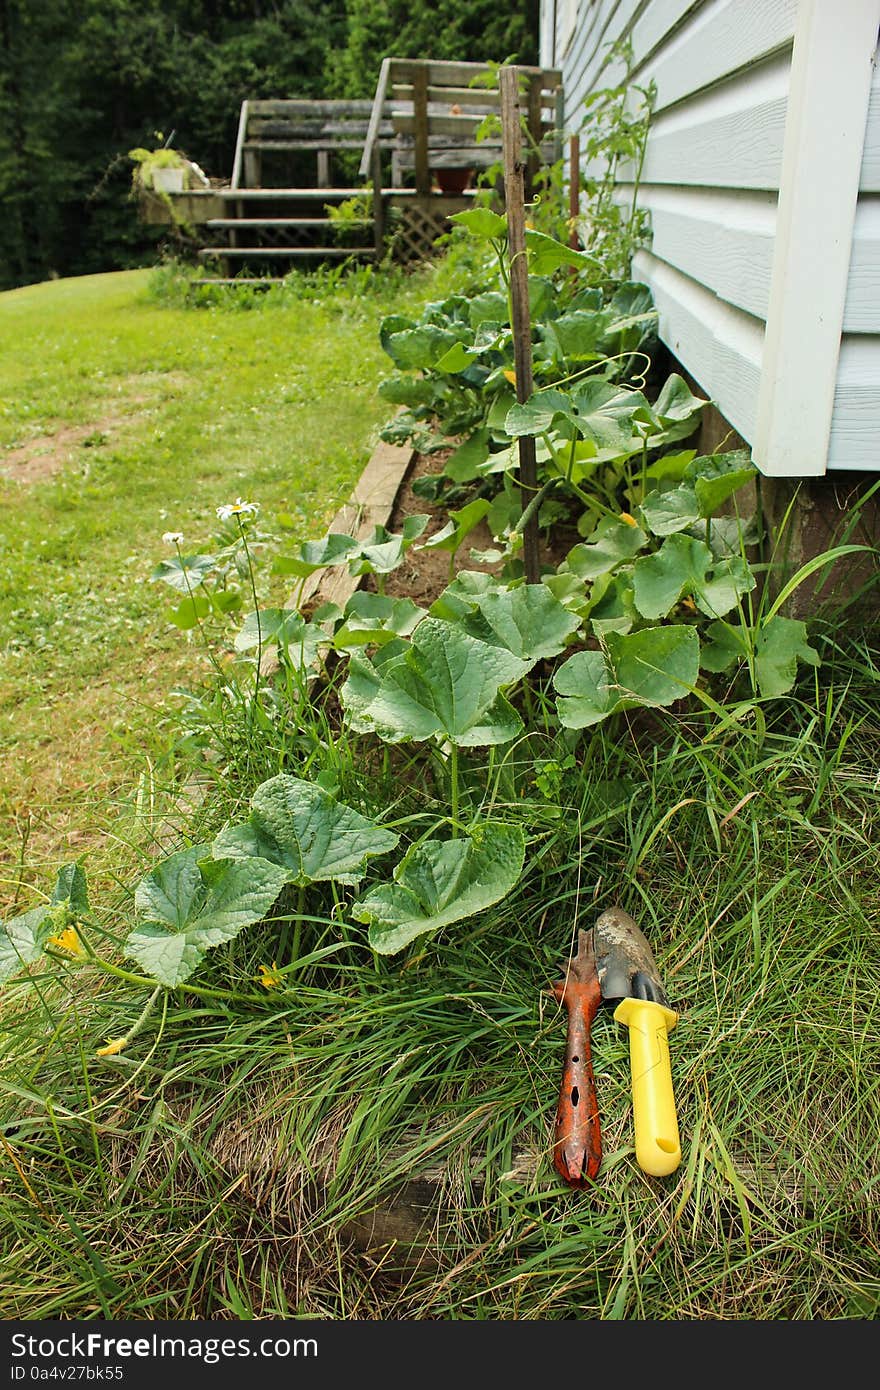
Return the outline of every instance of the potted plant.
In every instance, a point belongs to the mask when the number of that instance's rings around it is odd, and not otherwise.
[[[159,193],[182,192],[186,185],[186,176],[188,161],[176,149],[169,147],[149,149],[139,147],[129,151],[129,157],[134,163],[132,178],[133,189],[136,193],[147,191]]]

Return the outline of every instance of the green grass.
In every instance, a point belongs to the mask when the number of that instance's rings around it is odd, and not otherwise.
[[[880,1165],[877,917],[880,640],[869,608],[862,618],[819,610],[810,625],[823,664],[802,670],[792,695],[738,706],[626,712],[573,739],[558,733],[548,686],[530,691],[528,733],[490,760],[478,748],[460,751],[460,814],[465,822],[484,811],[521,822],[529,838],[525,874],[497,906],[389,957],[374,955],[349,909],[356,888],[318,883],[209,956],[192,981],[149,1002],[149,989],[72,962],[40,965],[5,987],[0,1026],[0,1141],[7,1175],[0,1191],[0,1310],[7,1318],[146,1319],[801,1320],[876,1319],[880,1310],[878,1169]],[[162,627],[163,598],[144,579],[161,551],[143,539],[169,527],[206,539],[217,503],[247,494],[271,514],[297,505],[293,487],[269,477],[261,495],[236,475],[233,449],[222,490],[169,463],[154,523],[125,511],[122,481],[106,487],[126,544],[109,563],[116,528],[88,548],[105,587],[143,605],[128,644],[115,646],[112,690],[136,689],[143,720],[117,736],[121,782],[146,764],[136,846],[115,823],[123,796],[100,782],[64,788],[66,810],[99,846],[87,938],[113,965],[133,921],[133,887],[156,846],[165,800],[152,797],[148,759],[162,738],[154,713],[176,681],[210,671],[199,647]],[[626,1035],[603,1007],[592,1034],[605,1159],[594,1189],[570,1191],[551,1166],[552,1129],[565,1045],[565,1017],[550,993],[580,928],[615,901],[632,913],[650,939],[679,1021],[669,1040],[684,1161],[669,1179],[649,1179],[635,1164]],[[191,809],[165,849],[210,839],[274,765],[333,785],[342,799],[416,840],[449,817],[449,763],[415,744],[386,749],[341,727],[333,677],[306,703],[266,702],[259,729],[236,727],[236,701],[205,700],[188,717],[213,723],[215,762],[209,797]],[[134,294],[132,312],[174,327],[167,351],[207,333],[272,332],[290,313],[345,317],[344,304],[268,305],[252,314],[160,308]],[[82,652],[63,635],[74,679],[25,648],[32,675],[58,690],[71,737],[107,655],[79,617]],[[35,903],[71,847],[49,824],[42,859],[24,851],[19,908]],[[204,386],[192,384],[166,428],[187,433]],[[48,512],[19,537],[56,543],[60,514]],[[367,345],[380,297],[352,309]],[[34,709],[30,735],[56,736],[45,709]],[[281,987],[260,989],[259,967],[278,962]],[[142,584],[119,578],[120,554],[131,554]],[[57,588],[78,568],[73,556],[51,570]],[[102,1056],[107,1040],[129,1036],[125,1049]],[[291,961],[288,942],[301,931],[301,955]],[[71,612],[83,612],[85,569]],[[216,366],[214,407],[227,398]]]
[[[40,872],[120,831],[120,817],[135,799],[154,798],[158,782],[152,773],[168,748],[159,714],[173,685],[202,676],[205,659],[167,623],[170,590],[148,582],[155,563],[169,552],[162,533],[180,530],[197,549],[210,540],[217,506],[242,496],[258,503],[269,527],[283,514],[295,537],[317,536],[346,497],[368,458],[388,411],[375,389],[387,369],[376,331],[380,316],[425,291],[415,282],[312,284],[310,296],[273,292],[246,313],[215,305],[194,310],[176,302],[162,273],[136,271],[35,285],[0,295],[0,501],[4,516],[0,546],[0,752],[5,768],[0,814],[14,829],[0,852],[0,904],[15,898],[21,857]]]
[[[874,656],[862,666],[829,658],[821,688],[811,677],[789,701],[766,706],[767,728],[722,729],[708,716],[621,721],[594,734],[547,800],[535,791],[534,760],[562,753],[549,736],[533,733],[495,789],[499,814],[520,815],[531,832],[527,874],[505,902],[399,958],[373,958],[333,893],[309,889],[304,953],[279,990],[237,1005],[182,989],[155,1010],[121,1056],[100,1058],[96,1049],[134,1024],[146,997],[75,970],[8,987],[2,1105],[9,1175],[1,1200],[8,1261],[0,1302],[10,1317],[570,1319],[730,1320],[875,1319],[880,1308],[877,1265],[880,1053],[878,1026],[876,763],[880,752]],[[605,1160],[593,1191],[569,1191],[553,1173],[549,1150],[564,1047],[564,1017],[547,990],[561,970],[575,929],[615,900],[630,909],[650,937],[680,1022],[669,1039],[684,1162],[670,1179],[647,1179],[634,1162],[626,1037],[604,1008],[592,1031]],[[347,796],[397,823],[443,814],[443,791],[404,753],[386,773],[367,767],[365,742],[350,738],[334,748]],[[215,953],[199,984],[254,995],[257,964],[280,958],[281,918]],[[369,1251],[354,1238],[411,1178],[431,1174],[422,1233],[379,1231]],[[130,893],[101,906],[105,947],[129,927]],[[468,754],[465,782],[476,796],[486,774],[479,752]],[[225,813],[215,805],[191,833],[208,831]]]

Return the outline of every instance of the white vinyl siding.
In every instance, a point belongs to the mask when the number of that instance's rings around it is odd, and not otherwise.
[[[652,246],[637,256],[632,272],[655,291],[664,341],[753,448],[757,462],[767,473],[821,473],[827,469],[880,469],[874,436],[880,436],[880,97],[880,71],[875,67],[869,93],[864,64],[876,42],[880,0],[848,0],[844,6],[813,0],[580,0],[575,34],[557,60],[563,69],[566,131],[573,134],[583,124],[585,95],[621,81],[626,70],[609,56],[610,45],[625,36],[633,44],[635,84],[657,83],[657,100],[638,198],[652,219]],[[811,448],[783,449],[787,410],[801,413],[798,381],[785,382],[786,355],[794,346],[817,377],[805,396],[816,421]],[[793,45],[798,34],[799,129],[809,144],[798,152],[797,174],[783,167],[785,148],[796,140],[790,103]],[[816,283],[815,264],[829,266],[811,314],[793,312],[791,296]],[[801,178],[810,178],[821,190],[809,219],[791,200]],[[810,54],[809,82],[822,67],[822,86],[803,93]],[[618,181],[621,199],[632,197],[624,169]],[[780,183],[785,188],[784,225],[779,220]],[[856,185],[853,151],[861,168]],[[835,40],[828,44],[830,12]]]

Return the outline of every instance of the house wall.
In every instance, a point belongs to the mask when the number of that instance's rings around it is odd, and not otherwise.
[[[639,204],[651,212],[652,246],[635,257],[632,274],[654,290],[663,340],[752,449],[758,466],[771,476],[820,475],[828,469],[880,471],[880,65],[871,70],[880,12],[877,0],[849,0],[842,7],[823,0],[542,0],[540,61],[563,68],[566,133],[574,133],[583,122],[585,95],[623,80],[625,67],[609,58],[609,45],[626,36],[633,46],[635,84],[656,83],[657,97],[639,193]],[[620,175],[621,197],[631,197],[633,170]]]

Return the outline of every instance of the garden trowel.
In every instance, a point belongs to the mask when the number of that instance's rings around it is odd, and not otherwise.
[[[592,946],[602,998],[619,1001],[613,1017],[628,1027],[636,1160],[643,1171],[653,1176],[669,1176],[681,1163],[681,1151],[669,1056],[668,1035],[675,1026],[679,1017],[669,1006],[649,944],[634,920],[623,910],[615,906],[599,915],[592,933]]]

